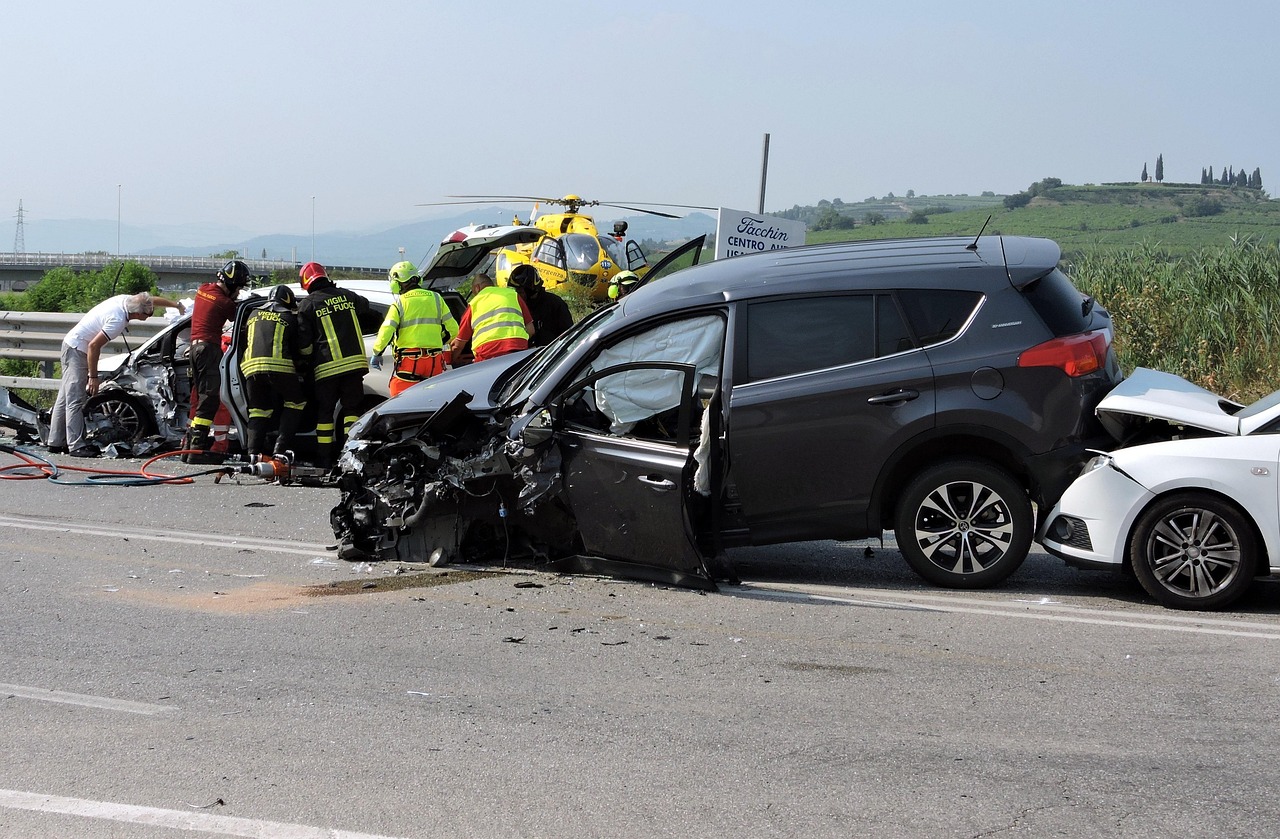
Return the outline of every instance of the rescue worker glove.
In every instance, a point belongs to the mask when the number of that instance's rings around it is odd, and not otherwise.
[[[372,353],[369,359],[369,364],[372,369],[381,370],[383,365],[382,356],[380,353]]]

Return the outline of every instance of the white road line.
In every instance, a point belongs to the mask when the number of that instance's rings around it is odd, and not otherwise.
[[[226,537],[179,531],[165,531],[131,526],[115,528],[101,525],[92,526],[45,520],[17,519],[0,517],[0,526],[41,531],[62,532],[163,542],[313,556],[331,554],[326,545],[317,543],[290,542],[245,536]]]
[[[14,696],[28,699],[74,705],[146,715],[160,715],[177,711],[176,707],[107,698],[19,685],[0,683],[0,695]]]
[[[287,823],[115,803],[0,789],[0,807],[27,811],[76,816],[229,836],[252,837],[272,837],[276,839],[395,839],[387,836]]]
[[[886,608],[913,608],[924,611],[988,615],[1025,619],[1138,629],[1273,640],[1280,640],[1280,625],[1188,616],[1180,614],[1145,614],[1139,619],[1113,617],[1114,613],[1096,609],[1076,608],[1061,604],[1043,604],[1021,600],[1005,606],[996,601],[967,598],[894,593],[878,590],[772,583],[745,583],[737,589],[748,594],[785,599],[801,599]],[[725,586],[724,591],[733,592],[734,588]]]

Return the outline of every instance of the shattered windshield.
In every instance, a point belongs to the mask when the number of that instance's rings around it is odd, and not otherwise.
[[[593,339],[603,326],[613,318],[618,306],[608,306],[594,312],[578,322],[532,358],[532,363],[527,364],[504,388],[498,400],[500,404],[516,404],[524,401],[552,370],[559,366],[559,362],[574,352],[577,347]]]

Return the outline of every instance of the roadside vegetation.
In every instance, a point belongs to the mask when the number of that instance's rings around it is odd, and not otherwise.
[[[1139,366],[1157,369],[1180,375],[1222,396],[1247,403],[1280,388],[1280,249],[1274,240],[1267,243],[1247,238],[1233,239],[1225,246],[1203,248],[1179,257],[1152,243],[1121,250],[1098,250],[1082,254],[1064,266],[1078,288],[1098,299],[1113,314],[1118,355],[1126,373]]]

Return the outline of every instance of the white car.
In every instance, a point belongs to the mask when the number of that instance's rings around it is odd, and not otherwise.
[[[1080,568],[1130,569],[1146,591],[1167,608],[1206,610],[1225,607],[1244,595],[1254,579],[1280,573],[1280,390],[1248,406],[1227,400],[1172,374],[1140,368],[1101,401],[1097,415],[1122,445],[1138,443],[1092,458],[1042,522],[1038,540],[1047,551]]]

